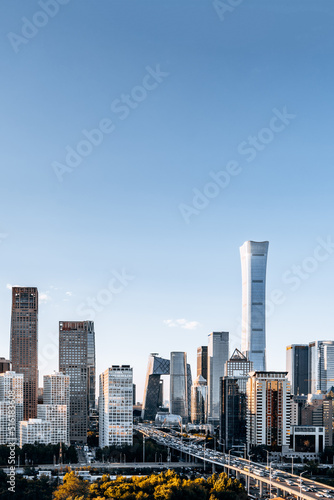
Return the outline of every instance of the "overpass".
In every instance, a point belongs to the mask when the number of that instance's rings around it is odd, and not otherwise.
[[[198,460],[203,461],[204,465],[209,464],[221,466],[228,475],[234,474],[238,480],[243,476],[249,494],[251,484],[255,485],[259,491],[259,497],[262,497],[265,489],[268,492],[271,499],[273,489],[277,490],[277,496],[288,496],[292,495],[302,500],[318,500],[318,498],[334,498],[334,488],[302,477],[303,473],[298,476],[297,475],[281,471],[272,461],[269,467],[238,457],[231,455],[231,451],[227,454],[207,449],[198,438],[194,438],[185,443],[181,437],[175,432],[171,434],[158,429],[154,426],[149,424],[139,424],[134,427],[145,436],[153,439],[164,446],[178,450],[186,456],[193,457]]]

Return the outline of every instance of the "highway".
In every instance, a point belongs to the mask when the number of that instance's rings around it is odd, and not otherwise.
[[[229,474],[233,472],[235,476],[239,479],[241,475],[245,478],[248,493],[252,483],[258,487],[260,496],[262,498],[265,487],[269,492],[269,497],[271,498],[273,490],[278,490],[277,495],[292,495],[301,499],[310,500],[318,500],[318,498],[334,498],[334,488],[325,485],[287,472],[282,471],[271,462],[271,467],[238,457],[213,450],[206,449],[202,439],[195,438],[190,442],[184,443],[179,434],[175,432],[171,433],[158,430],[155,426],[147,424],[139,424],[134,427],[144,435],[153,439],[159,443],[171,448],[176,449],[186,456],[191,456],[203,461],[206,464],[215,464],[221,466]]]

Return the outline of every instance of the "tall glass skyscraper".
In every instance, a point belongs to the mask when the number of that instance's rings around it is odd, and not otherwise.
[[[59,322],[59,371],[70,376],[70,442],[81,442],[85,443],[87,440],[87,432],[89,409],[95,407],[95,341],[94,322],[90,321],[78,321],[74,322]]]
[[[229,355],[229,332],[211,332],[208,337],[208,423],[215,425],[219,425],[220,411],[219,403],[220,395],[219,397],[220,387],[220,378],[224,376],[225,363],[227,362]]]
[[[170,413],[182,416],[184,424],[190,416],[189,408],[190,406],[190,400],[188,376],[187,356],[185,352],[171,352],[170,369]],[[190,382],[190,392],[191,390],[191,380]]]
[[[249,374],[252,370],[252,363],[236,348],[231,357],[225,364],[225,376],[221,378],[220,395],[221,410],[220,433],[220,439],[224,446],[224,450],[228,450],[235,446],[244,446],[246,442],[246,428],[247,400],[246,391]]]
[[[304,344],[297,345],[293,344],[286,347],[286,369],[288,373],[287,377],[290,382],[291,386],[291,394],[295,396],[304,395],[308,394],[309,374],[309,349],[308,345]]]
[[[249,361],[253,362],[253,370],[266,371],[266,320],[265,316],[266,272],[267,258],[269,242],[262,242],[246,241],[240,248],[242,275],[242,351]]]
[[[326,341],[314,341],[309,344],[309,393],[314,394],[318,391],[324,392],[328,392],[334,384],[334,341],[330,340]]]
[[[38,292],[36,287],[12,287],[12,294],[11,334],[10,341],[10,358],[12,365],[12,370],[16,372],[24,375],[23,390],[23,416],[24,420],[37,417],[38,368]]]

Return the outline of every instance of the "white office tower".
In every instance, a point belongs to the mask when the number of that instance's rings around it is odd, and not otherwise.
[[[262,242],[246,241],[240,248],[242,275],[242,351],[248,360],[252,362],[254,370],[266,371],[266,321],[265,312],[266,306],[265,302],[266,288],[266,272],[267,258],[269,242]]]
[[[225,364],[227,362],[229,355],[229,332],[213,332],[208,335],[208,413],[208,423],[214,425],[219,425],[220,415],[220,378],[224,376]]]
[[[271,447],[289,446],[290,426],[291,419],[290,410],[290,383],[286,376],[288,372],[267,372],[256,371],[251,372],[247,384],[247,443],[248,447],[265,445]]]
[[[99,446],[102,448],[106,446],[121,446],[133,444],[133,369],[128,365],[114,365],[104,371],[100,376],[99,403]]]
[[[68,425],[68,405],[44,404],[41,405],[37,405],[37,417],[42,420],[50,422],[51,426],[51,430],[50,443],[53,444],[63,443],[69,446]]]
[[[13,443],[19,444],[19,437],[20,421],[23,420],[23,389],[24,375],[13,371],[9,371],[0,374],[0,444]]]
[[[20,447],[26,444],[33,444],[36,442],[42,444],[47,444],[51,443],[51,422],[40,419],[30,419],[27,421],[20,421]]]
[[[326,340],[328,341],[316,341],[309,343],[309,393],[314,394],[318,391],[325,393],[329,391],[334,384],[334,341]]]
[[[70,376],[66,375],[61,372],[55,372],[50,375],[45,375],[43,378],[43,405],[51,405],[62,406],[66,405],[67,409],[66,413],[67,415],[67,433],[66,438],[62,442],[66,444],[70,442],[70,434],[69,436],[70,428]],[[52,410],[56,412],[58,418],[63,418],[63,410]],[[50,414],[51,410],[46,410],[45,409],[46,414]],[[38,418],[41,418],[38,414]]]

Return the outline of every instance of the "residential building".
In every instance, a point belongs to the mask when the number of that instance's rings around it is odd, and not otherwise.
[[[68,431],[68,414],[67,416],[68,409],[67,405],[49,404],[38,405],[37,411],[38,419],[50,422],[51,426],[50,443],[53,444],[63,443],[69,446]]]
[[[60,372],[55,372],[50,375],[45,375],[43,378],[44,387],[43,388],[43,406],[46,405],[49,407],[59,407],[59,410],[55,409],[41,410],[41,405],[38,405],[38,418],[43,418],[41,411],[45,411],[46,415],[50,415],[52,411],[55,412],[56,417],[61,420],[60,424],[61,430],[58,432],[63,433],[64,427],[62,420],[64,416],[64,412],[63,407],[66,406],[66,419],[67,417],[66,430],[67,434],[62,442],[66,443],[70,443],[70,376]],[[54,439],[53,435],[52,439]]]
[[[51,435],[52,429],[51,422],[46,420],[38,419],[30,419],[27,421],[20,421],[20,447],[26,444],[33,444],[37,443],[42,444],[51,444]]]
[[[23,398],[24,374],[18,374],[12,371],[8,371],[0,374],[0,444],[4,444],[12,442],[19,443],[19,435],[20,423],[23,419]]]
[[[106,446],[116,446],[133,445],[133,369],[128,365],[114,365],[104,371],[100,376],[99,403],[99,446],[102,448]]]
[[[287,372],[269,372],[255,371],[251,372],[247,384],[247,442],[248,446],[259,446],[264,445],[272,448],[272,450],[279,451],[284,447],[289,445],[290,435],[290,424],[291,420],[290,409],[290,383],[286,377]]]

